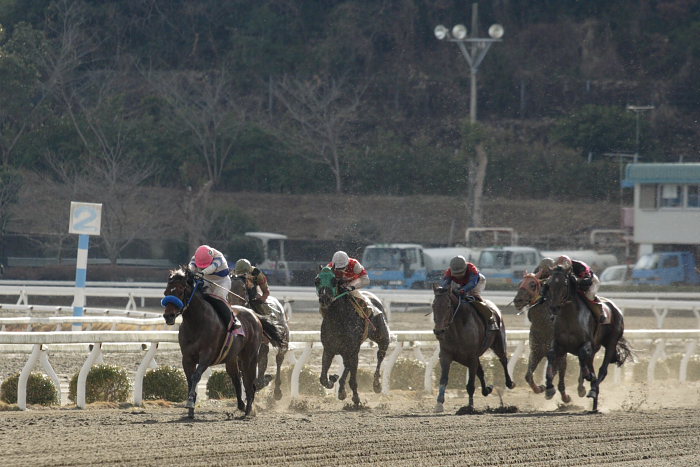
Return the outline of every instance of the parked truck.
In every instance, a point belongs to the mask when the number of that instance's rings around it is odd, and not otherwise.
[[[373,244],[365,247],[361,262],[368,272],[371,282],[370,287],[377,287],[393,289],[420,289],[429,287],[431,283],[439,281],[443,273],[449,266],[450,259],[458,255],[463,255],[469,261],[475,261],[478,253],[475,249],[463,247],[425,248],[421,244],[405,243],[388,243],[386,244]]]
[[[648,254],[641,256],[635,265],[632,272],[632,282],[636,285],[677,285],[686,284],[693,285],[700,284],[700,275],[695,257],[692,253],[684,251],[672,251],[668,252],[657,252]]]
[[[518,246],[506,246],[502,247],[496,247],[486,248],[481,251],[477,264],[480,272],[486,277],[487,283],[516,284],[520,282],[526,272],[532,272],[538,265],[542,257],[541,252],[537,249],[532,247]]]

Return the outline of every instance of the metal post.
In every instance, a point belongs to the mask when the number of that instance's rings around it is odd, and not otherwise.
[[[73,315],[79,317],[84,315],[85,297],[86,274],[89,242],[89,235],[80,233],[76,263],[75,290],[73,305]],[[78,331],[82,330],[82,323],[73,323],[73,331]]]

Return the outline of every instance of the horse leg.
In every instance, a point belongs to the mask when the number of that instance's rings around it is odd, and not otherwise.
[[[377,361],[373,383],[373,389],[375,393],[381,393],[382,387],[380,376],[380,371],[382,363],[386,355],[390,341],[389,330],[383,314],[377,319],[372,321],[376,329],[376,336],[372,340],[378,345],[377,356]]]
[[[238,364],[238,358],[229,358],[226,363],[226,370],[230,377],[236,394],[237,402],[237,408],[241,411],[245,411],[245,405],[242,398],[241,373]]]
[[[586,342],[579,350],[578,354],[579,358],[579,362],[583,373],[583,377],[590,382],[590,390],[586,396],[593,399],[593,412],[597,412],[597,408],[599,391],[599,382],[593,367],[593,361],[594,355],[591,342]]]
[[[334,355],[324,347],[322,358],[322,365],[320,379],[320,384],[324,387],[328,389],[332,389],[335,383],[338,379],[338,375],[331,375],[329,379],[327,374],[333,359]]]
[[[566,356],[566,353],[561,351],[555,342],[547,353],[547,362],[545,394],[545,399],[551,399],[555,395],[556,391],[553,382],[554,377],[559,369],[560,360],[562,355]]]
[[[571,402],[571,397],[566,393],[565,382],[565,377],[567,365],[567,356],[566,354],[561,357],[558,365],[559,369],[559,376],[558,389],[560,393],[562,401],[567,404]]]
[[[473,406],[475,387],[475,382],[476,374],[480,365],[478,359],[479,358],[475,358],[476,362],[472,361],[468,368],[469,374],[467,380],[466,388],[468,395],[468,408],[473,410]]]
[[[491,348],[494,352],[498,358],[503,368],[504,373],[505,377],[505,384],[508,389],[513,389],[515,385],[510,376],[507,366],[508,362],[506,354],[506,347],[505,332],[503,329],[495,338]]]
[[[578,383],[577,390],[579,398],[580,397],[584,397],[586,394],[586,390],[583,382],[584,380],[583,375],[583,371],[579,370]]]
[[[279,400],[282,398],[281,383],[281,367],[286,355],[288,349],[281,349],[281,348],[277,350],[276,359],[276,370],[275,383],[274,396],[275,400]]]
[[[538,394],[542,393],[545,389],[544,385],[537,385],[534,380],[533,374],[542,358],[545,356],[541,346],[537,345],[532,345],[532,342],[530,346],[530,351],[528,361],[528,366],[527,371],[525,375],[525,381],[529,384],[531,388],[534,393]]]
[[[188,408],[188,414],[189,418],[194,418],[194,411],[196,400],[197,395],[196,390],[198,384],[204,371],[208,368],[208,365],[203,364],[199,363],[201,364],[197,364],[195,371],[191,374],[190,388],[186,405],[186,408]]]
[[[255,383],[256,385],[256,389],[259,390],[267,386],[273,377],[265,374],[267,366],[269,353],[270,345],[265,343],[260,346],[258,361],[258,369],[257,374],[258,376]]]
[[[481,364],[478,360],[477,375],[480,381],[482,389],[482,394],[483,396],[487,396],[491,393],[493,389],[493,385],[486,385],[485,377],[482,365]]]
[[[253,407],[256,390],[256,376],[258,367],[257,362],[257,357],[256,352],[250,352],[251,355],[245,355],[242,360],[244,361],[243,368],[243,383],[246,394],[245,412],[244,417],[250,416]]]
[[[439,358],[441,370],[441,372],[437,402],[434,410],[437,414],[444,411],[443,403],[444,405],[444,397],[446,388],[448,381],[449,372],[450,366],[452,362],[452,357],[440,350]]]
[[[338,391],[338,399],[343,401],[346,397],[345,382],[346,378],[350,372],[350,368],[346,366],[345,365],[345,358],[343,358],[344,366],[344,370],[339,380],[338,381],[339,386]]]
[[[359,360],[359,348],[358,351],[351,355],[348,355],[348,358],[343,357],[343,362],[347,372],[349,369],[350,377],[348,383],[353,393],[352,400],[355,407],[358,407],[360,403],[360,399],[358,391],[357,376],[357,372]]]

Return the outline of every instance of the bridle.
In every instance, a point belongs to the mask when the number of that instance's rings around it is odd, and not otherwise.
[[[444,332],[451,327],[454,322],[457,313],[462,304],[462,297],[457,296],[457,303],[452,313],[448,322],[443,328],[438,331]],[[451,290],[447,289],[446,291],[442,292],[436,293],[436,297],[442,295],[447,295],[451,305],[452,301],[450,294],[452,294]],[[433,313],[435,312],[433,307]]]
[[[548,282],[550,283],[549,289],[551,295],[551,288],[552,282],[556,274],[562,276],[562,280],[565,293],[561,298],[556,304],[552,303],[552,305],[557,307],[561,306],[567,302],[571,300],[571,291],[569,274],[566,270],[560,269],[553,269]]]
[[[201,287],[204,282],[203,280],[196,280],[195,284],[189,297],[187,303],[183,303],[182,299],[175,295],[168,295],[164,297],[161,301],[161,305],[165,307],[170,304],[174,305],[178,309],[174,316],[176,317],[183,314],[188,308],[197,291]],[[169,286],[172,281],[172,276],[170,281],[169,279]],[[183,277],[186,281],[188,277]],[[185,283],[185,288],[187,285]]]

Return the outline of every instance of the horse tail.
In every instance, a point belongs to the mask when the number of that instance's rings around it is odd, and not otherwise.
[[[628,358],[632,362],[634,362],[634,353],[628,342],[624,337],[620,337],[616,345],[616,363],[619,368]]]
[[[263,331],[268,337],[272,345],[277,348],[284,347],[288,344],[285,337],[278,329],[278,328],[265,317],[259,316],[262,325]]]

